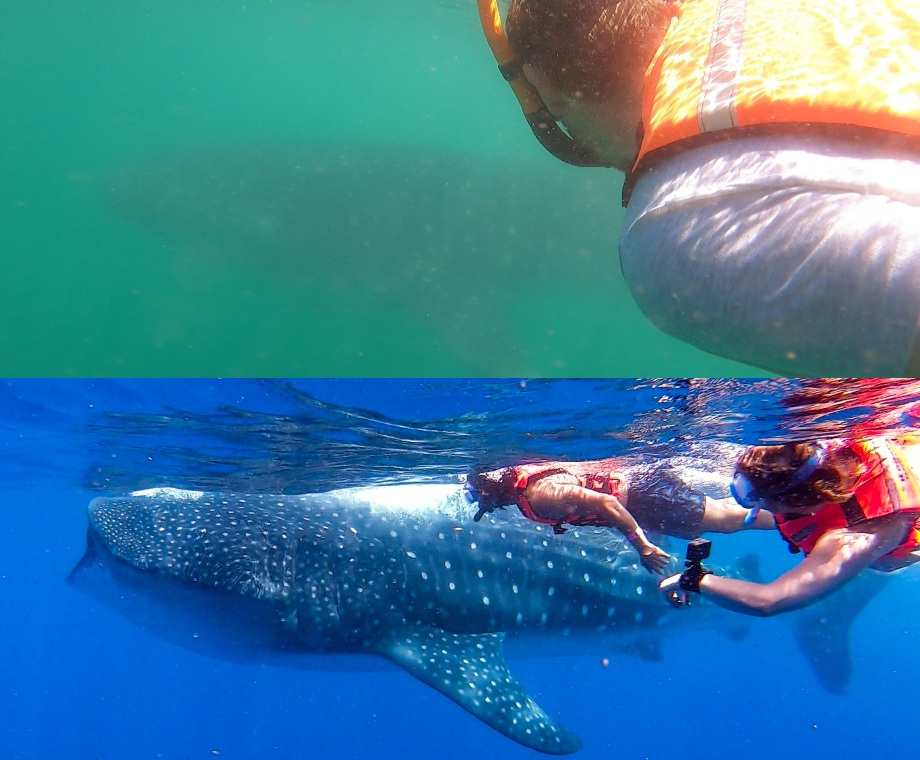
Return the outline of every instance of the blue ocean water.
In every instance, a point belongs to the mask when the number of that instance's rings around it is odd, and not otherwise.
[[[584,458],[643,452],[652,457],[699,453],[711,442],[749,443],[839,432],[857,425],[884,428],[904,422],[903,405],[920,397],[916,383],[897,381],[858,382],[682,380],[554,381],[13,381],[0,384],[0,471],[3,477],[3,529],[0,533],[0,756],[14,760],[147,758],[192,759],[476,757],[535,758],[539,755],[508,740],[394,666],[364,669],[345,656],[317,659],[316,669],[230,664],[187,652],[147,633],[64,584],[84,550],[87,503],[93,496],[158,485],[256,492],[294,493],[381,483],[447,482],[476,465],[505,465],[523,457]],[[647,662],[612,652],[572,655],[560,639],[558,656],[510,660],[511,670],[544,708],[585,740],[578,758],[684,758],[801,756],[821,760],[904,753],[913,720],[912,690],[920,671],[916,662],[918,575],[907,572],[897,575],[858,618],[851,634],[854,673],[846,696],[822,692],[784,619],[754,620],[741,644],[714,630],[664,640],[662,662]],[[792,563],[777,536],[718,537],[713,548],[723,560],[757,550],[768,578]]]

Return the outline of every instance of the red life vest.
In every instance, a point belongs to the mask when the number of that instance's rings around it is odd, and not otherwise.
[[[916,474],[905,459],[903,451],[907,442],[917,444],[916,433],[892,438],[877,437],[853,440],[848,447],[859,457],[863,470],[858,480],[852,497],[845,502],[828,504],[813,514],[797,514],[775,515],[777,527],[792,551],[802,551],[808,555],[822,535],[833,529],[856,526],[869,520],[897,513],[917,513],[917,519],[902,543],[885,556],[892,558],[904,558],[920,547],[920,484]]]
[[[539,523],[552,525],[556,534],[565,532],[563,525],[567,523],[576,526],[609,526],[610,522],[606,514],[594,513],[581,513],[569,515],[561,519],[543,517],[536,513],[524,495],[527,486],[535,480],[552,475],[565,473],[575,476],[582,487],[601,493],[618,497],[622,489],[623,481],[611,467],[615,460],[607,460],[580,462],[545,463],[530,465],[520,465],[513,468],[515,479],[513,487],[517,500],[518,508],[526,518]]]

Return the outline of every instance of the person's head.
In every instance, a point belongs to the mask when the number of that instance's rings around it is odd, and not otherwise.
[[[479,511],[475,519],[478,521],[482,516],[502,507],[515,503],[515,494],[514,490],[515,474],[511,467],[498,470],[472,473],[468,476],[465,487],[471,498],[479,504]]]
[[[671,16],[670,0],[510,0],[505,27],[508,39],[528,78],[537,88],[550,110],[574,137],[617,168],[627,169],[634,154],[645,72],[661,41]],[[613,140],[607,139],[613,131]]]
[[[841,503],[850,498],[861,473],[859,458],[846,446],[834,445],[824,441],[816,441],[749,447],[737,462],[732,488],[733,495],[744,507],[755,508],[759,505],[775,513],[808,513],[816,511],[828,503]]]
[[[505,25],[507,37],[518,59],[541,70],[555,87],[572,96],[615,100],[623,90],[642,80],[671,16],[670,0],[510,0]]]

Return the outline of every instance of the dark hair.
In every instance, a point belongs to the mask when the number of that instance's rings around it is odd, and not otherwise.
[[[642,78],[657,49],[671,13],[669,0],[510,0],[505,27],[510,44],[521,62],[532,64],[544,72],[555,87],[571,95],[581,94],[607,98],[632,87]]]
[[[809,459],[817,454],[820,445],[815,442],[793,442],[779,445],[753,446],[746,450],[737,463],[737,470],[747,478],[756,491],[766,494],[780,492],[776,499],[792,508],[809,508],[825,503],[845,501],[852,496],[854,487],[861,474],[861,466],[858,456],[847,446],[831,449],[812,474],[805,478],[801,483],[789,485]]]
[[[478,500],[480,511],[484,513],[492,511],[500,507],[511,505],[517,501],[514,489],[515,473],[513,468],[509,467],[498,470],[475,472],[468,476],[468,484]]]

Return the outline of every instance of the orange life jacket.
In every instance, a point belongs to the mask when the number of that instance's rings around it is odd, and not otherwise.
[[[594,513],[587,514],[583,513],[569,515],[563,519],[543,517],[536,513],[524,495],[527,486],[535,480],[555,474],[566,473],[577,477],[580,485],[591,490],[619,497],[623,483],[622,478],[617,476],[612,467],[614,460],[600,460],[596,461],[548,463],[529,465],[520,465],[513,468],[515,478],[513,487],[517,500],[518,508],[525,517],[536,522],[552,525],[556,534],[565,532],[564,523],[579,526],[606,526],[610,524],[607,515]]]
[[[827,125],[839,125],[844,133],[855,128],[876,130],[873,139],[906,138],[915,148],[920,134],[920,13],[902,0],[811,0],[802,3],[773,0],[682,0],[672,4],[674,16],[646,75],[641,122],[641,143],[631,176],[641,164],[648,166],[655,151],[660,159],[693,144],[681,142],[693,138],[723,139],[738,134],[738,128],[764,128],[778,132],[787,126],[828,134],[838,130]]]
[[[776,526],[792,550],[810,553],[821,536],[832,529],[856,526],[869,520],[897,513],[917,513],[917,519],[902,543],[885,556],[898,559],[905,557],[920,547],[920,483],[916,474],[903,456],[904,443],[917,443],[916,433],[893,438],[879,437],[853,440],[848,447],[861,459],[862,471],[851,498],[847,502],[829,504],[813,514],[775,514]]]

